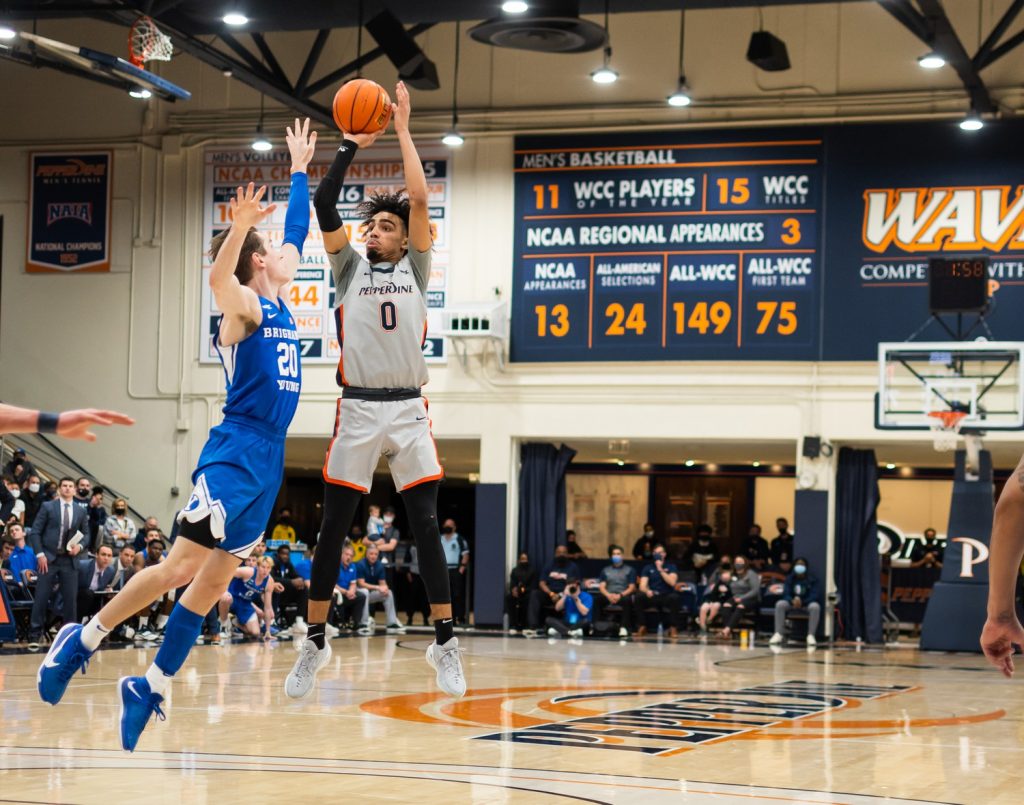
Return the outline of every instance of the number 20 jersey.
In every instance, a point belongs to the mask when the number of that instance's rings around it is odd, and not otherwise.
[[[431,251],[418,252],[411,248],[396,264],[384,263],[371,264],[348,244],[340,252],[328,255],[336,287],[335,320],[341,354],[337,374],[338,385],[375,389],[419,388],[426,384],[429,377],[422,350],[427,328],[426,289],[430,273]]]

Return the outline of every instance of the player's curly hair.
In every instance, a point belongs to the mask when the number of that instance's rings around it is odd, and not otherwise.
[[[410,203],[408,198],[403,189],[395,193],[378,193],[370,196],[356,207],[356,211],[366,225],[380,212],[392,213],[401,219],[407,231],[409,227]]]

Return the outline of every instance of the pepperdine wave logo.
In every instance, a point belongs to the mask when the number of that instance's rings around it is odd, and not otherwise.
[[[106,171],[106,165],[103,161],[92,165],[78,158],[69,158],[64,164],[40,164],[36,166],[36,176],[45,178],[60,177],[75,177],[79,176],[86,177],[92,176],[99,177],[104,176]]]
[[[67,202],[47,203],[47,227],[61,220],[72,219],[79,220],[91,225],[93,221],[92,202],[71,203]]]
[[[1024,249],[1024,186],[997,186],[935,187],[868,189],[864,193],[864,214],[862,240],[866,248],[879,254],[895,248],[905,252],[973,252],[984,250]]]

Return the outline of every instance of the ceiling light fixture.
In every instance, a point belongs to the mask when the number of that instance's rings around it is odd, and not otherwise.
[[[602,67],[590,73],[591,80],[599,84],[610,84],[615,82],[619,77],[619,73],[610,67],[610,61],[612,53],[610,42],[609,13],[609,0],[605,0],[605,17],[604,26],[607,39],[607,43],[603,51],[603,62]]]
[[[520,14],[526,12],[529,7],[527,3],[522,0],[507,0],[502,5],[502,12],[509,14]]]
[[[932,52],[921,56],[917,59],[919,66],[924,69],[933,70],[941,68],[946,65],[946,60],[936,52]]]
[[[132,98],[141,99],[147,99],[152,96],[152,92],[148,89],[140,86],[136,86],[129,90],[129,94]]]
[[[684,463],[686,467],[692,467],[694,466],[696,462],[691,459],[687,459]]]
[[[245,14],[235,11],[224,13],[222,20],[225,24],[233,26],[241,26],[246,24],[250,21]]]
[[[9,26],[4,24],[0,24],[0,41],[8,41],[13,39],[17,36],[17,32]]]
[[[976,111],[973,110],[960,122],[959,127],[964,131],[972,132],[980,130],[985,126],[984,122]]]
[[[458,147],[464,144],[464,138],[458,130],[457,121],[457,90],[460,54],[460,21],[456,20],[455,47],[452,92],[452,122],[451,129],[442,136],[442,143],[449,147]]]
[[[680,12],[680,28],[678,58],[678,82],[675,92],[666,99],[668,104],[673,107],[684,107],[688,106],[692,103],[692,99],[689,93],[685,77],[684,62],[685,27],[685,10]]]
[[[752,462],[752,467],[757,468],[761,467],[761,462],[756,460]]]
[[[263,134],[264,106],[265,95],[261,94],[260,101],[260,114],[255,137],[251,144],[251,148],[255,151],[260,152],[270,151],[273,147],[272,142]]]
[[[896,464],[892,463],[888,463],[885,465],[887,470],[892,470],[896,469]]]

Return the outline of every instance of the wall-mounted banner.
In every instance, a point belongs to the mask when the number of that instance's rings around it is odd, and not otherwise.
[[[26,273],[108,272],[110,268],[111,180],[112,153],[108,151],[68,153],[30,153],[29,221]]]
[[[199,359],[202,364],[219,362],[211,342],[220,315],[207,282],[211,263],[207,250],[211,237],[229,225],[229,200],[239,186],[251,182],[269,187],[265,199],[279,205],[263,225],[274,243],[281,244],[290,183],[290,156],[285,148],[258,154],[247,148],[212,148],[205,151],[202,308],[202,334]],[[300,267],[286,299],[298,327],[302,360],[308,364],[337,364],[340,354],[334,315],[335,288],[315,213],[311,210],[310,232],[304,247]],[[446,341],[437,334],[442,325],[441,313],[446,297],[450,239],[451,197],[450,161],[445,149],[420,149],[428,184],[430,215],[434,238],[432,274],[428,288],[428,332],[423,351],[428,362],[443,362],[446,354]],[[396,192],[404,188],[402,161],[398,147],[374,147],[361,152],[348,170],[338,208],[347,234],[357,251],[364,252],[365,240],[354,208],[369,195],[379,192]],[[311,198],[334,157],[335,149],[318,151],[308,169]]]

